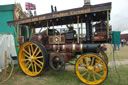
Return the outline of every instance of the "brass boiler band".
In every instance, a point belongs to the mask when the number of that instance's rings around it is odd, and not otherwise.
[[[100,46],[99,44],[67,44],[63,45],[52,45],[51,48],[53,51],[62,51],[67,52],[78,53],[76,52],[80,53],[91,52],[96,52],[97,50]]]

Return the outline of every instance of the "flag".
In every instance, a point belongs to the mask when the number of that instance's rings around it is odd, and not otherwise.
[[[35,10],[36,9],[34,4],[30,3],[30,8],[31,10]]]
[[[25,4],[26,10],[30,10],[30,3],[26,2]]]
[[[25,5],[27,11],[28,10],[35,10],[36,8],[34,4],[28,2],[27,1]]]
[[[34,3],[33,6],[34,10],[36,10],[36,7]]]

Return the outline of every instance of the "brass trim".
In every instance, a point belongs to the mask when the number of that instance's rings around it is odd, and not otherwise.
[[[80,52],[83,53],[83,44],[80,44]]]
[[[57,36],[55,36],[54,39],[55,43],[59,43],[60,41],[59,37]]]
[[[72,44],[72,52],[75,52],[75,49],[76,45],[74,44]]]
[[[53,45],[53,50],[56,51],[56,45]]]
[[[74,38],[77,38],[77,36],[78,35],[74,34]]]
[[[65,45],[62,45],[62,50],[66,50],[65,47]]]

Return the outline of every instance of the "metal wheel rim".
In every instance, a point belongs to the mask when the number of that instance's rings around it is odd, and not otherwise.
[[[44,66],[44,58],[43,53],[40,47],[36,44],[31,42],[26,42],[28,43],[24,43],[20,49],[19,52],[19,64],[21,68],[24,73],[30,76],[36,76],[40,74]]]
[[[103,59],[102,59],[96,55],[92,54],[88,54],[81,56],[77,61],[75,67],[76,74],[80,80],[86,84],[92,85],[96,85],[102,83],[106,78],[108,73],[108,69],[106,64]],[[91,72],[89,72],[89,70],[88,66],[91,66],[89,64],[87,65],[86,66],[87,62],[89,63],[88,59],[86,59],[86,64],[83,64],[83,67],[84,65],[86,69],[83,69],[86,71],[81,74],[78,67],[80,66],[80,64],[84,58],[90,58],[88,57],[93,56],[92,60],[97,59],[98,61],[96,62],[101,63],[102,63],[103,67],[102,72],[103,70],[103,75],[102,75],[97,71],[100,70],[101,72],[101,69],[95,69],[95,65],[94,64],[94,70]],[[100,76],[100,77],[98,80],[96,76]],[[87,76],[87,78],[84,78],[84,76]],[[92,76],[92,79],[90,80],[91,77],[89,76]],[[93,66],[89,67],[92,68]],[[93,65],[92,62],[91,65]]]

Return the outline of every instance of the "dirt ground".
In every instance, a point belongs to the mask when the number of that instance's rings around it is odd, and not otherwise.
[[[2,84],[3,85],[83,85],[85,84],[81,83],[74,73],[74,65],[67,65],[66,67],[66,71],[62,72],[58,72],[52,71],[48,69],[39,76],[37,77],[31,77],[24,74],[19,67],[16,67],[14,72],[12,76],[6,83]],[[122,47],[121,46],[120,51],[115,51],[115,61],[116,65],[121,65],[128,64],[128,46],[124,46],[126,47]],[[113,56],[112,58],[113,53],[112,50],[113,52],[111,45],[107,45],[108,49],[107,52],[106,52],[109,58],[109,66],[113,65],[114,61],[113,63]],[[105,85],[107,85],[106,83]],[[113,85],[112,83],[111,85]]]

